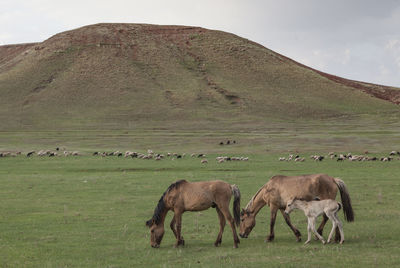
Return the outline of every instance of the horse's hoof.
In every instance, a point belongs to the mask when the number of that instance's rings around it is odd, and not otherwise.
[[[238,248],[238,245],[234,245],[233,248]]]
[[[214,246],[217,247],[221,245],[221,241],[217,242],[216,243],[215,241]]]
[[[272,242],[274,240],[274,236],[269,236],[263,241],[266,242]]]
[[[327,244],[326,243],[326,241],[324,240],[322,240],[323,245]]]
[[[305,245],[307,245],[310,241],[311,240],[307,240],[304,244]]]
[[[340,244],[343,244],[344,243],[344,239],[343,241],[340,241]]]
[[[301,237],[297,237],[296,240],[297,242],[301,242]]]

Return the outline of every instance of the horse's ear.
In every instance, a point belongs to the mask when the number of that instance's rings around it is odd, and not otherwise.
[[[246,211],[242,208],[240,215],[243,216],[245,212]]]
[[[153,225],[154,221],[155,220],[151,219],[147,221],[146,220],[146,225],[147,227],[151,227]]]

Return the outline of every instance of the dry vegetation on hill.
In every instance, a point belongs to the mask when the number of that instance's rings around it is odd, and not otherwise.
[[[228,33],[193,27],[132,24],[96,24],[58,34],[41,43],[0,46],[0,130],[49,129],[133,129],[150,127],[171,128],[240,128],[245,124],[260,127],[272,122],[320,120],[335,118],[342,120],[347,118],[372,117],[376,120],[398,117],[398,89],[352,81],[328,75],[306,67],[253,42]]]

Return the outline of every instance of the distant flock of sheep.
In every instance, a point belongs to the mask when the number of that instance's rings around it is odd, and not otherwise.
[[[333,152],[329,152],[327,156],[321,155],[310,155],[310,159],[314,161],[323,161],[323,160],[328,158],[332,160],[341,161],[347,160],[348,161],[381,161],[386,162],[391,161],[395,159],[400,160],[400,152],[398,151],[391,151],[388,156],[379,157],[373,156],[368,156],[368,152],[365,152],[364,155],[354,155],[350,153],[344,154],[336,154]],[[279,161],[287,161],[304,162],[305,158],[298,155],[291,154],[287,157],[279,157]]]
[[[153,159],[158,161],[164,159],[168,158],[173,160],[177,159],[181,159],[187,156],[185,153],[181,154],[175,153],[168,153],[164,154],[156,153],[149,149],[146,153],[142,153],[130,151],[126,151],[125,153],[119,151],[107,152],[101,152],[97,151],[92,153],[91,156],[96,156],[107,157],[112,156],[129,158],[148,159]],[[46,156],[50,157],[63,156],[79,156],[84,155],[77,151],[66,151],[65,148],[59,148],[57,147],[55,151],[51,150],[30,151],[26,153],[26,157],[38,156],[42,157]],[[247,161],[250,159],[248,157],[238,156],[218,156],[215,160],[219,163],[230,161]],[[202,164],[207,164],[208,160],[205,154],[201,153],[192,153],[189,157],[196,158],[200,158]],[[22,152],[11,152],[0,152],[0,157],[15,157],[22,154]]]
[[[388,162],[394,160],[400,160],[400,151],[391,151],[388,156],[377,157],[375,156],[369,156],[367,151],[362,155],[354,155],[350,153],[344,154],[337,154],[333,152],[329,152],[328,155],[310,155],[310,159],[314,161],[322,161],[325,159],[329,159],[339,161],[379,161]],[[186,154],[170,153],[163,154],[155,153],[151,150],[147,150],[147,153],[142,153],[130,151],[126,151],[125,153],[119,151],[109,152],[101,152],[97,151],[92,153],[93,156],[99,156],[104,157],[113,156],[129,158],[148,159],[160,160],[168,158],[174,160],[186,157]],[[27,158],[35,155],[43,157],[44,156],[52,157],[59,156],[78,156],[83,155],[77,151],[68,151],[63,148],[56,148],[56,150],[50,150],[30,151],[26,153]],[[217,156],[215,160],[219,163],[233,161],[248,161],[249,157],[237,156]],[[279,157],[279,161],[287,161],[302,162],[306,161],[306,158],[295,154],[290,154],[286,157]],[[22,152],[14,152],[6,151],[4,152],[0,152],[0,157],[15,157],[22,154]],[[195,158],[201,158],[201,163],[207,164],[208,160],[205,154],[201,153],[197,154],[194,153],[189,156]]]

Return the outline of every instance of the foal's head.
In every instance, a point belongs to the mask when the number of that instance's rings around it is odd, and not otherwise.
[[[247,209],[242,209],[240,216],[240,234],[239,232],[240,237],[245,238],[247,238],[250,233],[256,224],[255,216],[254,213],[250,213]]]
[[[286,208],[284,212],[287,214],[288,214],[293,210],[300,207],[298,207],[299,202],[301,202],[301,200],[299,199],[293,198],[291,199],[287,202]]]
[[[153,248],[157,248],[159,247],[163,237],[164,233],[164,224],[162,223],[156,224],[155,220],[153,219],[151,219],[146,222],[146,226],[148,226],[150,230],[150,243]]]

